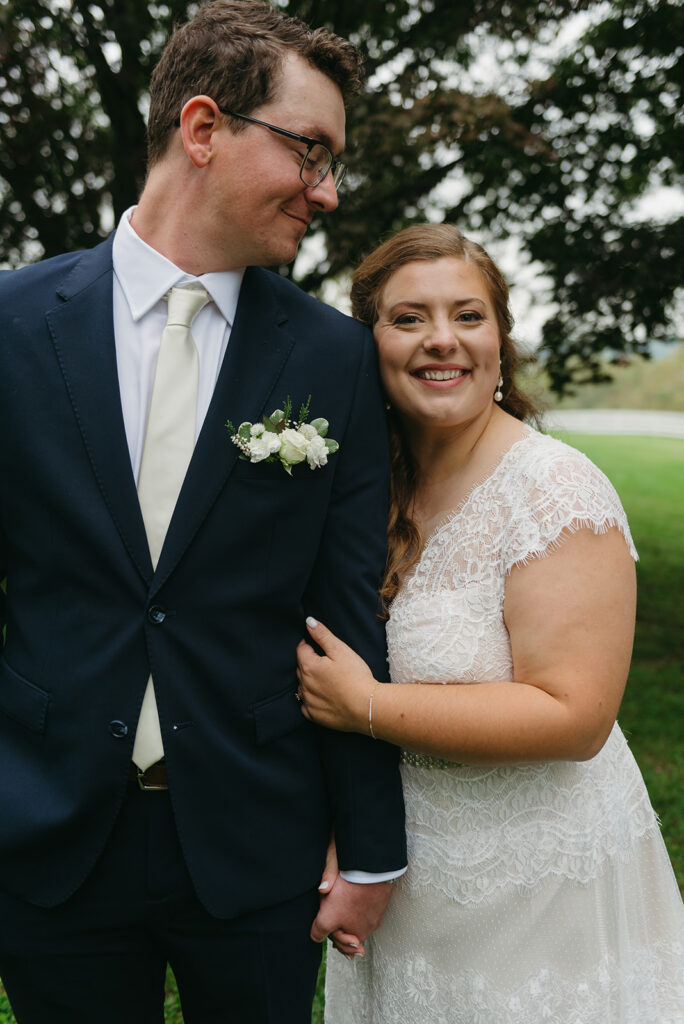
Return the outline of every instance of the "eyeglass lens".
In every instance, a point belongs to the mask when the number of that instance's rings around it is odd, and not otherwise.
[[[321,144],[315,144],[308,149],[301,166],[300,175],[304,183],[312,187],[318,185],[323,179],[332,166],[333,169],[333,181],[336,188],[340,185],[346,169],[344,165],[334,161],[329,150]]]

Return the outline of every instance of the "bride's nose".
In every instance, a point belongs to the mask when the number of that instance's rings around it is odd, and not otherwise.
[[[447,317],[440,318],[433,321],[423,343],[426,350],[436,352],[443,354],[459,348],[459,344],[456,332],[455,325],[451,319]]]

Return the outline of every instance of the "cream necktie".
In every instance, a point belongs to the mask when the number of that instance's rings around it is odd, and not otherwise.
[[[210,300],[208,293],[200,287],[173,287],[168,294],[168,320],[161,340],[138,482],[138,494],[153,566],[156,567],[166,534],[194,448],[199,371],[198,353],[190,332],[190,326],[194,318]],[[142,771],[162,758],[164,753],[153,683],[151,675],[148,680],[137,728],[132,760]]]

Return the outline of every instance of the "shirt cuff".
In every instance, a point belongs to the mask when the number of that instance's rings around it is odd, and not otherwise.
[[[358,884],[370,884],[382,882],[392,881],[404,874],[407,869],[407,865],[404,868],[386,872],[376,873],[357,870],[345,871],[340,871],[340,876],[347,882]]]

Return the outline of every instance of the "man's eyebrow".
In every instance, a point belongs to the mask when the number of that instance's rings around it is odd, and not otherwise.
[[[312,127],[301,131],[298,133],[323,144],[335,155],[332,139],[326,131]]]

